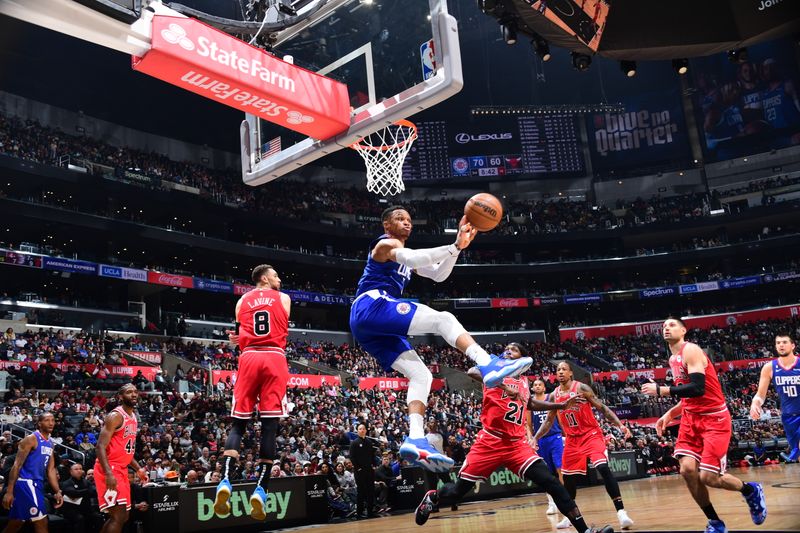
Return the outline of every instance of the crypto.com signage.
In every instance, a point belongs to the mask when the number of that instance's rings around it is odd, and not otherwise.
[[[317,139],[327,139],[345,131],[349,126],[349,100],[346,85],[283,61],[263,51],[193,19],[163,16],[154,16],[151,49],[142,57],[132,57],[132,68],[197,94]]]

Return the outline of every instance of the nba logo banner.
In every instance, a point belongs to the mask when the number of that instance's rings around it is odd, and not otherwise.
[[[420,54],[423,79],[427,80],[431,78],[435,75],[436,65],[434,43],[433,39],[420,44]]]

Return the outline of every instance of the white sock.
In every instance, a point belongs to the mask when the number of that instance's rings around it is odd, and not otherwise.
[[[479,366],[484,366],[488,364],[491,360],[490,355],[477,343],[471,345],[465,350],[465,354],[473,361]]]
[[[424,422],[423,415],[414,413],[410,413],[409,416],[409,438],[415,439],[420,438],[424,438]]]

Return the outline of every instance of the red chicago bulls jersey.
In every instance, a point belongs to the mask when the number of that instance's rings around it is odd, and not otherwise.
[[[123,424],[114,432],[106,449],[107,458],[110,465],[125,468],[130,464],[134,456],[138,426],[135,416],[128,415],[122,406],[118,406],[111,412],[115,412],[123,417]]]
[[[594,415],[591,404],[587,402],[570,408],[556,411],[559,423],[565,436],[578,437],[596,431],[601,431],[600,427]],[[563,391],[560,385],[556,388],[552,394],[552,401],[556,403],[563,403],[569,400],[570,398],[579,394],[580,382],[573,380],[572,384],[567,392]]]
[[[529,384],[526,376],[519,378],[505,378],[503,382],[507,387],[520,391],[519,397],[515,400],[510,399],[504,390],[498,387],[490,388],[484,387],[481,420],[484,430],[497,437],[505,439],[519,439],[525,437],[525,412],[530,396]]]
[[[707,414],[716,413],[727,410],[727,408],[715,367],[713,363],[703,351],[707,364],[705,371],[705,393],[701,396],[690,398],[682,398],[683,410],[696,414]],[[672,355],[668,361],[672,372],[675,384],[679,385],[690,383],[686,363],[683,354],[684,349],[690,343],[684,343],[677,354]]]
[[[281,352],[285,349],[288,332],[288,316],[281,300],[280,292],[273,289],[253,289],[242,297],[237,316],[239,324],[239,346],[242,352],[249,348],[260,347],[269,347],[278,348]]]

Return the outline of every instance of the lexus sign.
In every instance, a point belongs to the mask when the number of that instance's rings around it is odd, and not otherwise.
[[[458,133],[455,137],[456,142],[460,144],[466,144],[472,142],[497,141],[510,140],[514,138],[511,132],[507,133],[498,133],[480,134]]]

